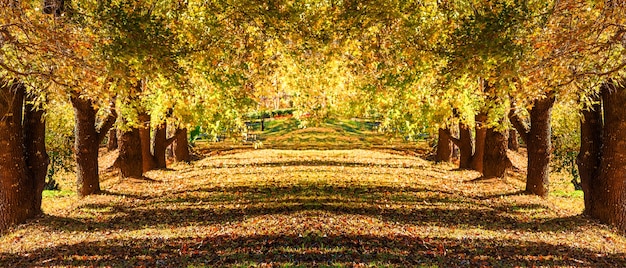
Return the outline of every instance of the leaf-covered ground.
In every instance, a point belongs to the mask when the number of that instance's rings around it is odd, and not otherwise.
[[[170,170],[149,172],[146,179],[121,179],[110,174],[104,177],[105,194],[79,199],[71,193],[47,194],[45,198],[45,216],[14,229],[0,237],[0,267],[61,266],[165,267],[248,266],[274,267],[279,266],[399,266],[455,267],[504,266],[545,266],[626,267],[626,239],[614,230],[579,216],[583,203],[580,196],[567,191],[561,191],[545,199],[518,194],[523,187],[521,174],[512,173],[507,179],[474,180],[479,174],[469,171],[458,171],[453,164],[435,164],[418,157],[381,150],[275,150],[265,149],[222,153],[187,164],[173,165]]]

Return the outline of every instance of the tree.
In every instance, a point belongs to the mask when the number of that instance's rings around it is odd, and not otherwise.
[[[76,93],[71,96],[71,100],[75,113],[75,150],[77,166],[77,191],[80,196],[86,196],[92,194],[96,194],[100,192],[98,164],[98,157],[99,147],[106,135],[109,129],[114,125],[117,115],[114,109],[110,110],[109,115],[99,127],[96,126],[96,115],[97,111],[92,100],[82,98]]]
[[[49,161],[45,149],[45,123],[42,119],[43,112],[31,103],[25,103],[25,97],[27,93],[25,86],[16,80],[7,81],[0,81],[0,142],[5,147],[0,154],[0,207],[4,208],[0,216],[0,230],[3,230],[15,224],[20,223],[41,213],[41,195]],[[30,96],[26,99],[33,100]]]
[[[439,128],[438,133],[437,149],[435,157],[435,161],[440,162],[447,162],[451,161],[451,159],[453,152],[453,148],[454,144],[450,138],[451,137],[450,133],[450,129]]]
[[[527,146],[528,158],[528,167],[526,185],[526,193],[547,197],[549,190],[549,177],[550,155],[552,150],[551,141],[551,126],[550,121],[552,108],[555,102],[555,96],[551,95],[543,99],[538,99],[533,102],[533,106],[530,111],[530,127],[528,127],[520,117],[516,114],[515,109],[511,109],[509,116],[510,120],[524,142]]]
[[[626,89],[623,85],[616,82],[610,82],[603,85],[601,91],[601,104],[596,104],[591,107],[593,110],[584,111],[584,120],[581,125],[581,148],[578,160],[585,199],[585,214],[617,227],[621,230],[626,230],[626,209],[623,205],[626,201],[626,172],[623,168],[626,164],[626,117],[623,105],[626,101]]]

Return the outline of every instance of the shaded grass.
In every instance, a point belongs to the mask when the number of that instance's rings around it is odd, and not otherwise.
[[[626,262],[626,240],[614,230],[579,216],[581,201],[579,197],[555,196],[545,199],[520,194],[523,184],[517,174],[507,179],[494,179],[471,182],[478,174],[470,171],[459,171],[447,164],[434,165],[420,158],[371,150],[317,151],[256,150],[245,151],[203,159],[191,164],[174,165],[171,170],[150,172],[146,175],[155,181],[104,179],[105,194],[84,198],[47,196],[44,201],[66,200],[63,207],[46,207],[45,216],[14,230],[0,239],[0,267],[52,266],[176,267],[253,266],[322,267],[385,266],[397,267],[518,266],[623,266]]]

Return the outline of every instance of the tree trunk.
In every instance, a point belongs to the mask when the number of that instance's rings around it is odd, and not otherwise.
[[[451,160],[453,149],[453,145],[449,135],[450,135],[449,129],[439,128],[438,133],[438,138],[437,149],[435,159],[436,162],[450,162]]]
[[[582,111],[581,132],[581,141],[579,153],[576,159],[584,195],[585,209],[584,214],[590,216],[594,216],[599,198],[601,194],[598,187],[599,183],[598,173],[600,168],[603,131],[603,127],[602,108],[599,96],[594,96],[593,101],[597,102],[587,109]]]
[[[77,187],[77,192],[79,196],[86,196],[92,194],[96,194],[100,192],[98,169],[98,152],[99,146],[98,133],[95,127],[96,117],[96,111],[91,101],[87,99],[82,99],[77,96],[72,96],[71,99],[75,112],[75,151],[77,166],[76,165]]]
[[[531,126],[528,135],[527,147],[528,153],[528,168],[526,186],[526,192],[544,197],[548,196],[549,178],[549,169],[551,150],[551,130],[550,121],[552,108],[556,98],[552,96],[547,98],[535,100],[533,107],[530,113]]]
[[[117,129],[113,128],[111,128],[108,132],[107,150],[110,151],[116,150],[118,146],[117,139]]]
[[[485,144],[486,140],[487,130],[484,125],[488,118],[486,113],[482,112],[475,116],[476,125],[475,132],[475,141],[474,154],[472,155],[471,168],[479,172],[483,173],[484,165]]]
[[[139,129],[135,128],[132,128],[118,136],[119,157],[116,162],[117,166],[120,170],[122,177],[133,177],[138,178],[143,176],[143,166],[141,146],[141,139],[139,133]]]
[[[483,177],[488,178],[496,177],[501,178],[505,176],[506,170],[510,164],[509,160],[507,156],[508,140],[506,133],[500,132],[492,128],[487,128],[486,133],[484,146],[483,171]]]
[[[32,200],[33,186],[28,177],[24,154],[22,130],[22,112],[24,96],[24,88],[14,82],[9,82],[0,80],[0,144],[2,148],[0,152],[0,230],[4,230],[13,225],[23,222],[34,215],[32,207]]]
[[[167,137],[167,124],[163,123],[156,128],[153,142],[154,156],[156,168],[163,169],[167,168],[166,159]]]
[[[23,122],[24,126],[25,158],[27,168],[29,172],[28,175],[33,184],[33,191],[32,210],[35,215],[41,214],[42,195],[48,170],[48,166],[50,162],[49,157],[46,151],[45,138],[46,125],[43,117],[44,113],[43,109],[36,108],[32,103],[35,97],[29,93],[28,102],[25,107],[24,118]]]
[[[509,130],[508,149],[514,151],[518,151],[519,149],[519,145],[518,134],[516,130],[515,129],[511,129]]]
[[[174,144],[174,150],[175,160],[178,162],[189,162],[191,159],[188,145],[187,134],[187,130],[188,129],[184,128],[179,131],[178,131],[175,143]]]
[[[459,123],[459,138],[460,142],[459,146],[460,154],[459,169],[472,169],[472,159],[474,147],[474,144],[472,136],[470,127],[462,123]]]
[[[602,92],[602,98],[604,109],[604,125],[602,154],[599,177],[598,190],[599,206],[595,206],[592,215],[604,222],[618,227],[622,231],[626,230],[626,168],[626,126],[626,110],[624,106],[626,102],[626,88],[621,85],[611,84],[604,88]]]
[[[458,128],[453,128],[455,129],[451,129],[450,132],[451,133],[450,138],[452,142],[452,153],[451,158],[454,159],[459,159],[460,154],[459,150],[460,140],[459,138],[455,138],[455,136],[458,136]]]
[[[156,165],[155,159],[151,152],[151,138],[150,115],[144,112],[140,112],[139,117],[140,124],[139,131],[141,148],[142,160],[142,167],[144,173],[151,170],[155,169]]]

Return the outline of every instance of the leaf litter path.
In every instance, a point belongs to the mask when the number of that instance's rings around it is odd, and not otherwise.
[[[214,266],[438,266],[442,267],[473,266],[626,266],[626,240],[612,229],[578,216],[581,212],[566,205],[580,200],[553,197],[546,200],[518,194],[523,185],[515,173],[506,179],[472,181],[478,173],[456,170],[448,164],[434,164],[420,158],[381,151],[361,150],[296,151],[292,150],[255,150],[210,157],[185,165],[176,165],[170,170],[147,173],[152,180],[122,180],[113,176],[104,179],[105,194],[79,199],[72,196],[45,199],[46,216],[17,228],[0,238],[0,267],[49,266],[193,267]]]

